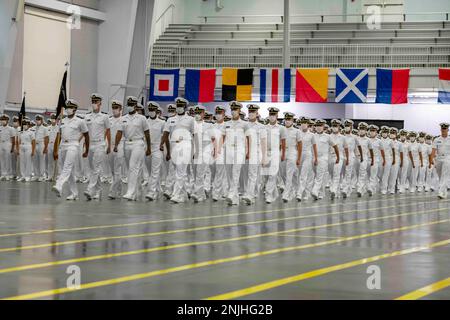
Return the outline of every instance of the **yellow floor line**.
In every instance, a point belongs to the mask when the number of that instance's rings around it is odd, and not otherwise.
[[[55,261],[19,266],[0,269],[0,274],[43,268],[69,264],[86,262],[120,257],[132,255],[143,254],[195,246],[217,244],[254,239],[273,236],[279,236],[287,233],[298,232],[315,230],[364,222],[388,219],[393,218],[397,218],[401,216],[406,216],[447,210],[446,208],[444,209],[436,209],[423,211],[419,212],[398,214],[394,215],[371,218],[346,221],[346,222],[305,227],[280,231],[271,232],[239,237],[214,240],[191,242],[158,247],[106,254],[94,256]],[[443,221],[450,221],[450,219],[446,220],[440,220]],[[344,239],[342,237],[337,239]]]
[[[108,236],[93,238],[89,238],[57,242],[53,242],[33,245],[5,248],[0,248],[0,253],[12,252],[44,248],[75,244],[96,242],[101,241],[125,239],[147,237],[192,232],[227,228],[241,226],[262,224],[266,223],[299,220],[318,217],[338,215],[352,213],[363,213],[378,210],[395,208],[412,205],[409,203],[401,205],[396,205],[384,207],[377,207],[361,210],[362,209],[357,209],[335,212],[330,212],[305,216],[296,216],[284,218],[268,219],[246,222],[217,225],[212,225],[183,229],[178,229],[145,233],[116,236]],[[437,211],[448,210],[448,208],[445,208]],[[440,201],[441,203],[450,201],[450,200]]]
[[[323,236],[305,235],[275,235],[273,236],[279,237],[279,236],[283,237],[300,238],[310,238],[327,239],[340,239],[343,237],[335,237]]]
[[[295,207],[273,209],[260,211],[244,212],[239,212],[228,214],[222,214],[206,216],[183,218],[179,218],[159,220],[149,220],[138,222],[118,224],[91,226],[68,228],[55,229],[31,231],[24,232],[0,234],[0,238],[19,236],[37,235],[61,232],[66,232],[81,231],[101,229],[118,228],[143,225],[165,223],[170,222],[191,221],[204,220],[218,218],[223,218],[237,216],[242,216],[255,214],[270,213],[275,212],[296,210],[311,209],[325,207],[332,207],[362,203],[361,200],[351,202],[345,202],[334,204],[319,205],[306,207],[299,206]],[[413,196],[404,196],[399,198],[385,199],[386,198],[381,199],[367,200],[366,203],[381,201],[401,200],[411,198]],[[432,196],[426,196],[422,199],[428,199]],[[420,200],[420,198],[416,198],[413,200]]]
[[[450,286],[450,276],[449,278],[442,280],[421,288],[419,289],[408,293],[395,299],[396,300],[416,300],[424,297],[441,290],[446,288]]]
[[[77,289],[69,288],[64,288],[54,289],[5,298],[2,300],[24,300],[48,297],[71,292],[117,284],[144,279],[167,274],[217,265],[233,262],[246,260],[287,252],[313,248],[330,245],[361,239],[397,232],[409,230],[415,228],[434,225],[450,221],[449,219],[441,221],[436,221],[390,229],[364,234],[347,237],[340,239],[330,240],[321,242],[275,249],[246,254],[237,256],[206,261],[159,270],[115,278],[83,284]]]
[[[275,288],[285,285],[294,283],[320,276],[333,272],[342,270],[374,262],[380,260],[394,257],[418,252],[450,244],[450,239],[433,243],[426,245],[379,255],[356,260],[345,263],[318,269],[303,273],[297,275],[276,280],[253,286],[247,288],[226,293],[206,298],[206,300],[226,300],[239,298]]]

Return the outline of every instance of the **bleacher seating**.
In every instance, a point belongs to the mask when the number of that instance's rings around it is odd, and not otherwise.
[[[296,23],[291,25],[291,67],[335,67],[339,66],[358,67],[399,67],[410,66],[427,68],[432,67],[450,67],[450,21],[445,21],[425,22],[389,22],[381,24],[381,29],[369,30],[365,23]],[[151,67],[217,67],[224,66],[247,67],[280,67],[282,63],[283,25],[276,23],[205,23],[201,24],[171,24],[153,45]]]

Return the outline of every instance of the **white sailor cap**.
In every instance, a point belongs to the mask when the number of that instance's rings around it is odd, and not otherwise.
[[[315,124],[313,125],[318,126],[322,126],[326,125],[326,121],[322,119],[316,119]]]
[[[78,108],[79,105],[77,101],[73,99],[68,99],[66,102],[66,108]]]
[[[268,108],[269,114],[277,114],[280,110],[278,108],[274,107],[270,107]]]
[[[295,114],[291,112],[284,112],[284,115],[285,119],[293,119],[295,116]]]
[[[249,112],[255,111],[258,111],[260,109],[259,105],[255,104],[250,104],[248,105],[247,106]]]
[[[229,104],[231,110],[234,110],[238,108],[240,109],[244,106],[239,102],[235,101],[231,101]]]
[[[158,110],[160,107],[161,106],[157,103],[153,101],[149,101],[147,104],[147,108],[150,110]]]
[[[91,101],[103,101],[103,96],[97,93],[93,93],[92,95],[91,93]]]
[[[200,113],[206,111],[205,107],[201,105],[196,105],[195,108],[195,113]]]
[[[181,97],[177,97],[175,100],[175,104],[178,106],[182,106],[187,107],[189,103],[190,102],[186,99]]]
[[[342,124],[341,120],[335,119],[334,118],[331,122],[331,126],[340,126]]]
[[[113,109],[117,108],[121,108],[123,107],[122,102],[121,102],[117,100],[112,100],[111,102],[111,106]]]
[[[128,96],[126,99],[128,107],[129,106],[136,106],[138,102],[138,101],[137,97],[133,96]]]
[[[368,126],[369,125],[365,122],[360,122],[358,125],[358,127],[359,129],[363,129],[367,130]]]

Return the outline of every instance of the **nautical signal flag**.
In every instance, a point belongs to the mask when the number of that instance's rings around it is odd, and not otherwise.
[[[439,86],[438,103],[446,104],[450,104],[450,69],[446,69],[440,68],[439,71],[439,80],[440,84]]]
[[[223,68],[222,73],[222,100],[227,101],[250,101],[252,98],[253,74],[253,69],[245,69],[227,68]]]
[[[216,69],[204,69],[200,70],[192,69],[186,69],[185,97],[188,101],[195,102],[210,102],[214,101],[214,94],[216,78]]]
[[[363,103],[367,102],[368,80],[368,69],[349,69],[337,68],[336,71],[336,96],[335,101],[338,103]]]
[[[400,104],[407,103],[407,98],[409,82],[409,69],[377,69],[376,72],[377,85],[376,92],[376,103],[393,104]]]
[[[322,103],[327,102],[328,92],[328,78],[329,68],[319,68],[315,69],[296,69],[296,102],[305,102]]]
[[[291,80],[291,73],[290,69],[260,69],[260,102],[290,102]]]
[[[178,97],[179,79],[179,73],[180,69],[150,69],[150,85],[149,100],[156,101],[174,101]]]

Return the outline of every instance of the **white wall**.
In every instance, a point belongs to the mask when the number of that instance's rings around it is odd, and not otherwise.
[[[0,112],[2,112],[6,101],[7,92],[8,88],[12,62],[15,49],[17,30],[17,24],[10,19],[14,17],[17,9],[18,0],[2,0],[0,3]]]
[[[130,59],[135,23],[138,0],[131,0],[127,1],[119,0],[101,0],[99,9],[106,14],[106,21],[100,24],[99,29],[98,62],[98,80],[97,91],[107,99],[111,84],[126,84],[127,81]],[[125,92],[121,91],[114,99],[124,99]]]

